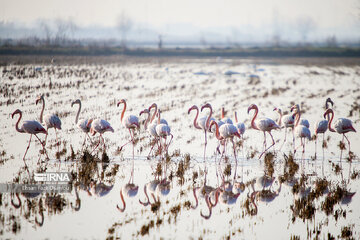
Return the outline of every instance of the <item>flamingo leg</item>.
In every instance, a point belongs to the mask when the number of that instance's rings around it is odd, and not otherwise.
[[[58,140],[56,127],[54,127],[54,129],[56,136],[56,143],[58,150],[59,153],[59,146],[60,144]]]
[[[207,139],[207,132],[208,131],[204,130],[205,139],[204,152],[204,163],[205,179],[205,183],[206,181],[207,168],[206,163],[206,155]]]
[[[323,139],[322,146],[323,156],[323,160],[325,156],[324,149],[325,137],[325,133],[323,133]]]
[[[234,176],[234,180],[236,180],[237,168],[237,161],[236,152],[236,148],[235,144],[233,140],[233,139],[232,137],[231,141],[233,145],[234,156],[236,165],[235,170]]]
[[[340,162],[342,159],[342,153],[343,149],[341,148],[340,158]],[[343,139],[342,137],[341,143],[344,144],[344,138],[345,134],[343,134]]]
[[[346,135],[344,133],[343,135],[347,141],[348,142],[349,150],[349,155],[350,153],[350,142]]]
[[[147,159],[149,159],[150,155],[152,152],[154,148],[157,143],[157,139],[156,142],[155,140],[153,144],[152,142],[152,146],[148,154]]]
[[[23,158],[24,163],[25,161],[25,157],[27,153],[30,146],[31,141],[32,137],[32,134],[30,134],[30,137],[29,142],[24,155]],[[26,166],[26,163],[25,164]]]
[[[48,160],[49,158],[47,152],[45,148],[45,146],[36,134],[34,134],[35,136],[39,141],[43,148],[43,150],[47,158]]]
[[[87,132],[85,137],[85,139],[87,135],[89,139],[91,143],[92,145],[93,143],[93,142],[91,138]]]
[[[100,143],[101,139],[101,135],[100,133],[99,141],[95,147],[93,149],[90,154],[93,154],[91,153],[95,151],[93,150],[96,150]]]
[[[272,140],[272,144],[262,152],[259,158],[260,159],[264,153],[270,149],[271,147],[275,145],[275,142],[273,137],[270,131],[269,134],[271,136]],[[264,135],[265,137],[265,133],[264,131]]]
[[[317,135],[315,135],[315,161],[317,158]]]
[[[279,152],[281,150],[286,141],[287,135],[287,129],[285,126],[285,135],[284,140],[282,144],[279,149]]]

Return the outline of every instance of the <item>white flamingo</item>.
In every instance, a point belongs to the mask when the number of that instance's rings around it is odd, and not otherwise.
[[[38,133],[42,133],[47,134],[47,132],[43,126],[38,122],[34,120],[32,120],[24,121],[20,128],[19,127],[19,123],[22,117],[22,113],[21,110],[17,109],[12,113],[12,117],[13,119],[16,114],[19,114],[19,118],[15,126],[16,131],[22,133],[26,133],[30,134],[30,137],[29,142],[24,155],[23,158],[26,168],[27,168],[25,161],[25,157],[30,146],[32,135],[36,135],[35,136],[39,141],[41,144],[43,148],[43,150],[47,157],[48,160],[49,158],[47,154],[44,145],[44,144],[39,138],[37,135]]]
[[[265,150],[263,151],[259,157],[259,160],[263,154],[269,149],[276,144],[273,137],[271,133],[271,130],[276,129],[280,129],[280,128],[273,120],[268,118],[264,118],[256,119],[258,112],[258,108],[255,104],[251,104],[248,108],[248,114],[253,108],[255,111],[255,113],[251,122],[251,126],[252,128],[263,132],[264,136],[264,146]],[[267,149],[266,146],[266,136],[265,132],[268,132],[272,139],[272,145],[270,145]]]
[[[350,146],[350,142],[346,135],[345,134],[349,132],[356,132],[355,128],[353,127],[352,122],[350,119],[342,118],[337,119],[335,122],[334,127],[336,129],[333,129],[331,125],[334,117],[334,113],[332,109],[327,109],[325,113],[324,112],[324,117],[325,119],[328,114],[331,114],[331,117],[329,121],[328,126],[329,131],[334,132],[336,132],[343,135],[342,141],[344,144],[344,137],[347,140],[349,148],[349,157],[351,153]],[[342,158],[342,148],[341,150],[340,159]]]
[[[299,106],[298,105],[294,105],[291,109],[291,111],[295,110],[295,119],[294,134],[298,137],[300,138],[301,143],[302,144],[295,148],[294,153],[295,154],[297,149],[302,146],[303,148],[302,154],[303,153],[304,155],[305,151],[305,138],[311,139],[311,134],[309,128],[306,127],[306,126],[298,124],[300,123],[300,116],[301,114],[299,110]],[[304,143],[303,141],[304,139]]]
[[[317,135],[319,134],[323,134],[323,142],[322,146],[323,150],[323,156],[324,154],[324,148],[325,132],[327,131],[328,127],[328,123],[330,119],[329,114],[327,115],[327,119],[324,119],[316,122],[315,127],[315,159],[317,156]],[[331,99],[329,98],[327,98],[325,105],[325,109],[329,109],[328,105],[330,102],[333,107],[333,103]]]
[[[92,141],[89,135],[90,129],[91,128],[87,126],[89,119],[85,118],[86,119],[79,119],[79,113],[80,115],[82,105],[81,104],[81,100],[79,99],[76,100],[71,103],[72,108],[75,104],[79,104],[79,106],[77,114],[75,119],[75,123],[78,128],[86,134],[84,139],[83,146],[85,145],[86,137],[88,137],[92,144]]]
[[[158,123],[156,126],[156,132],[160,139],[159,138],[160,144],[159,142],[161,149],[161,153],[162,155],[163,150],[164,148],[167,154],[168,148],[173,138],[173,134],[172,136],[171,131],[170,127],[166,124],[165,123],[161,123],[161,112],[159,108],[157,113],[158,117]],[[170,136],[171,137],[169,142],[167,145],[166,141],[168,136]],[[161,139],[164,139],[164,144],[162,147],[162,143]]]
[[[279,116],[277,123],[279,126],[284,128],[285,130],[285,137],[283,142],[279,150],[281,150],[282,146],[285,144],[287,136],[287,129],[290,128],[291,128],[293,137],[293,148],[295,144],[294,129],[294,115],[292,114],[288,114],[284,115],[282,114],[282,110],[279,108],[274,108],[274,111],[278,112]]]
[[[135,129],[137,129],[140,127],[138,117],[134,115],[125,115],[125,113],[127,106],[125,99],[121,99],[118,103],[117,106],[119,107],[120,104],[124,104],[124,107],[121,114],[121,119],[122,125],[128,129],[131,137],[130,141],[121,146],[120,150],[121,149],[126,145],[131,142],[132,142],[133,148],[133,159],[134,157],[134,143],[135,145],[134,139]]]
[[[87,125],[90,129],[90,134],[94,136],[97,133],[99,133],[99,141],[92,151],[93,152],[99,145],[101,140],[103,142],[104,150],[106,148],[104,140],[102,136],[103,133],[110,131],[110,132],[114,132],[114,130],[111,126],[110,123],[105,120],[101,119],[89,119]]]
[[[42,107],[42,109],[40,115],[40,122],[44,124],[48,133],[48,131],[49,128],[54,128],[56,135],[56,139],[58,147],[58,151],[59,149],[59,144],[57,134],[57,130],[55,129],[61,130],[61,121],[59,117],[57,115],[53,114],[46,114],[43,119],[43,114],[45,107],[45,101],[43,95],[39,96],[38,96],[36,100],[36,106],[41,100],[43,104]],[[44,143],[46,146],[46,142],[48,134],[47,132],[45,138]]]

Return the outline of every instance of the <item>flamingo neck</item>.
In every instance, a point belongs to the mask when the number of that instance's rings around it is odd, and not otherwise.
[[[148,114],[148,116],[144,124],[145,129],[147,129],[148,124],[150,121],[150,112],[146,113]]]
[[[201,129],[201,128],[198,124],[197,119],[198,121],[199,110],[196,106],[195,110],[196,108],[196,115],[193,122],[195,128],[197,129]]]
[[[127,106],[125,101],[121,102],[124,104],[124,107],[121,114],[121,121],[122,121],[126,110]]]
[[[151,203],[150,202],[149,196],[148,195],[146,186],[144,186],[144,192],[147,199],[147,204]]]
[[[282,118],[283,114],[282,116],[282,112],[279,108],[277,111],[279,114],[279,118],[277,122],[278,125],[281,126]]]
[[[223,140],[222,139],[219,132],[219,127],[217,123],[215,122],[211,123],[214,124],[216,129],[215,134],[216,134],[216,138],[219,140]]]
[[[26,132],[24,130],[19,128],[19,126],[18,126],[20,121],[22,117],[22,113],[20,112],[19,112],[19,117],[17,122],[15,126],[16,130],[17,131],[22,133]]]
[[[330,112],[326,115],[329,116],[330,113],[331,115],[329,122],[328,120],[328,125],[329,131],[334,132],[336,131],[331,127],[331,126],[334,116],[334,112],[332,111],[328,111]]]
[[[225,118],[225,114],[224,107],[222,107],[221,112],[221,119]]]
[[[196,192],[198,188],[194,188],[193,191],[193,193],[195,200],[196,203],[194,207],[191,208],[196,209],[198,205],[198,199],[196,193]]]
[[[42,104],[43,102],[42,109],[40,115],[40,123],[43,123],[43,114],[45,107],[45,101],[43,96],[41,96]]]
[[[159,110],[158,115],[158,124],[162,123],[160,122],[161,118],[161,114]]]
[[[154,103],[152,108],[156,108],[155,109],[155,110],[153,114],[150,122],[151,122],[155,119],[157,111],[157,108],[158,110],[156,103],[155,105]],[[151,108],[149,109],[150,111],[151,109]]]
[[[208,129],[209,129],[210,120],[212,116],[213,111],[211,106],[208,108],[210,108],[210,112],[206,121],[206,126],[205,124],[207,130]]]
[[[76,116],[75,123],[76,124],[77,124],[79,116],[81,109],[81,103],[80,101],[78,111]]]
[[[238,123],[237,112],[235,110],[234,114],[235,122]]]
[[[300,121],[300,115],[301,115],[300,111],[298,111],[296,112],[295,125],[293,126],[297,127]]]
[[[258,114],[258,108],[255,108],[255,113],[251,122],[251,127],[254,129],[260,130],[259,129],[256,125],[255,122],[255,120]]]

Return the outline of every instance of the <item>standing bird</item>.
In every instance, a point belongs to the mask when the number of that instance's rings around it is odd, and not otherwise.
[[[83,146],[85,145],[86,137],[88,137],[92,144],[92,141],[88,133],[90,132],[90,127],[87,126],[89,119],[85,118],[86,119],[80,119],[79,121],[79,116],[81,109],[81,103],[80,99],[76,99],[78,100],[73,101],[71,105],[72,107],[76,104],[79,104],[79,106],[77,114],[75,119],[75,123],[79,129],[83,131],[86,134],[84,139]]]
[[[43,95],[39,96],[38,96],[36,100],[36,106],[41,100],[43,104],[42,109],[40,115],[40,122],[44,124],[46,127],[46,131],[48,132],[49,127],[50,128],[54,128],[56,135],[56,139],[58,147],[58,152],[59,150],[59,144],[58,140],[57,133],[56,129],[61,130],[61,121],[57,115],[53,114],[46,114],[43,119],[43,114],[45,107],[45,101]],[[46,142],[48,134],[49,133],[46,133],[46,136],[44,141],[44,145],[46,145]]]
[[[243,139],[243,134],[245,133],[246,127],[245,129],[245,124],[243,123],[239,123],[238,120],[237,116],[237,112],[235,110],[234,114],[234,118],[235,118],[236,125],[235,125],[238,131],[238,132]]]
[[[207,132],[209,128],[209,122],[211,118],[212,112],[212,108],[210,104],[204,104],[206,105],[202,106],[201,111],[205,108],[209,108],[210,109],[210,113],[209,116],[204,116],[200,118],[198,118],[199,116],[199,110],[197,106],[195,105],[188,109],[188,114],[190,114],[192,110],[196,110],[196,115],[194,119],[193,124],[196,129],[199,129],[204,131],[205,140],[204,151],[204,162],[205,160],[206,155],[207,137]]]
[[[171,130],[169,126],[167,124],[163,123],[161,123],[161,112],[159,108],[157,113],[158,119],[158,123],[156,126],[156,132],[159,137],[159,143],[161,150],[161,155],[164,149],[165,150],[167,154],[168,148],[173,138],[173,135],[171,134]],[[169,143],[166,143],[167,137],[170,136],[171,136]],[[162,147],[162,143],[161,139],[164,139],[164,144]],[[165,172],[166,174],[166,171]]]
[[[151,124],[149,125],[151,119],[150,115],[150,111],[147,109],[145,109],[139,113],[139,117],[140,116],[143,114],[148,114],[147,118],[144,123],[144,127],[147,132],[153,137],[152,141],[152,145],[148,155],[147,158],[148,160],[149,158],[151,153],[155,145],[158,141],[158,137],[156,133],[156,124]]]
[[[236,149],[235,144],[233,140],[233,137],[236,136],[239,138],[240,138],[240,134],[238,132],[236,127],[232,124],[226,123],[224,124],[219,128],[218,124],[214,121],[212,121],[210,125],[210,129],[214,124],[216,129],[215,133],[216,137],[220,142],[223,141],[224,143],[224,149],[222,155],[223,156],[226,149],[226,142],[229,138],[233,145],[234,157],[237,163],[236,153]]]
[[[285,144],[287,136],[287,129],[290,128],[292,129],[293,141],[293,148],[295,144],[294,129],[294,115],[290,114],[283,115],[281,109],[277,108],[274,108],[274,112],[275,111],[279,113],[279,118],[277,122],[277,123],[281,128],[282,124],[285,130],[285,137],[283,142],[279,150],[281,150],[282,146]]]
[[[20,128],[19,127],[19,123],[22,117],[22,113],[21,110],[17,109],[12,113],[12,117],[13,119],[15,115],[18,114],[20,115],[18,120],[15,126],[17,132],[30,134],[30,137],[29,142],[27,148],[23,157],[23,160],[25,164],[26,168],[27,168],[25,160],[25,157],[30,146],[32,135],[36,135],[35,136],[39,141],[41,144],[43,148],[43,150],[47,157],[48,160],[49,158],[47,154],[43,143],[36,134],[41,133],[47,134],[47,132],[42,125],[38,122],[34,120],[26,121],[25,120]]]
[[[328,127],[328,123],[330,119],[329,114],[328,114],[326,118],[327,119],[321,120],[316,122],[315,127],[315,160],[317,156],[317,135],[321,133],[322,135],[323,133],[323,142],[322,146],[323,150],[323,156],[324,154],[324,140],[325,132],[327,131]],[[326,110],[329,108],[328,103],[332,103],[331,104],[333,108],[333,104],[334,105],[331,99],[329,98],[328,97],[325,104],[325,108]]]
[[[301,114],[299,110],[299,106],[298,105],[294,105],[291,109],[291,111],[295,110],[295,119],[294,134],[298,137],[300,138],[301,144],[302,145],[300,145],[294,149],[294,156],[295,154],[297,149],[302,146],[303,148],[302,154],[303,153],[304,155],[305,151],[305,138],[311,139],[311,134],[309,128],[306,127],[306,126],[298,124],[300,123],[300,116]],[[304,143],[303,141],[304,139]]]
[[[117,105],[119,107],[120,104],[124,104],[124,107],[121,114],[121,119],[122,125],[128,129],[131,137],[130,141],[121,146],[120,150],[121,149],[126,145],[131,142],[132,142],[133,148],[133,159],[134,157],[134,143],[135,145],[134,139],[135,129],[137,129],[140,127],[138,117],[133,115],[126,115],[124,116],[127,106],[125,99],[123,99],[119,101]]]
[[[350,119],[342,118],[337,119],[334,125],[335,129],[334,130],[331,126],[334,117],[334,113],[332,109],[327,109],[325,113],[324,114],[324,118],[326,118],[328,114],[331,114],[331,117],[329,121],[328,126],[329,131],[334,132],[336,132],[340,134],[343,134],[343,137],[341,142],[344,144],[344,137],[347,140],[349,148],[349,157],[351,154],[350,146],[350,142],[349,140],[345,134],[349,132],[356,132],[355,128],[352,126],[352,122]],[[342,157],[342,151],[343,149],[341,147],[340,161]]]
[[[91,153],[98,147],[101,141],[103,142],[104,150],[106,148],[104,140],[102,136],[102,134],[108,131],[114,132],[114,130],[111,126],[110,123],[105,120],[101,119],[89,119],[87,125],[88,128],[90,128],[90,133],[93,137],[96,133],[99,133],[100,134],[98,143],[94,148]]]
[[[256,119],[258,112],[258,108],[255,104],[251,104],[248,108],[248,114],[253,108],[255,111],[255,113],[251,122],[251,126],[252,128],[263,132],[264,136],[264,150],[259,157],[259,160],[263,154],[269,149],[276,144],[271,133],[271,130],[276,129],[280,129],[280,128],[273,120],[268,118],[264,118]],[[270,145],[267,149],[266,146],[266,136],[265,132],[268,132],[272,139],[272,145]]]
[[[222,107],[221,112],[221,120],[224,124],[225,123],[233,124],[233,121],[229,118],[225,117],[225,112],[224,107]]]
[[[306,128],[310,128],[310,125],[308,120],[306,119],[301,118],[299,124],[300,125],[302,125],[306,127]],[[300,113],[301,112],[300,109],[299,105],[297,104],[293,106],[292,109],[295,109]],[[292,111],[294,110],[290,110]]]

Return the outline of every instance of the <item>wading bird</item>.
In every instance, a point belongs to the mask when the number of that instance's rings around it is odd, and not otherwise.
[[[282,110],[278,108],[274,108],[274,111],[278,112],[279,116],[279,118],[277,122],[278,126],[283,127],[285,130],[285,137],[283,142],[279,150],[281,150],[282,146],[285,144],[287,136],[287,129],[290,128],[291,128],[293,137],[293,148],[295,144],[294,129],[294,115],[292,114],[288,114],[284,115],[282,114]]]
[[[22,117],[22,113],[21,110],[17,109],[12,113],[12,117],[13,119],[16,114],[19,114],[19,118],[15,126],[17,132],[30,134],[30,137],[29,142],[24,155],[23,158],[26,168],[27,168],[26,162],[25,161],[25,157],[30,146],[32,135],[36,135],[35,136],[39,141],[41,144],[43,148],[43,150],[46,155],[47,159],[49,159],[48,154],[47,156],[46,150],[43,143],[36,134],[41,133],[47,134],[47,132],[42,125],[38,122],[34,120],[32,120],[24,121],[20,128],[19,127],[19,123]]]
[[[44,141],[44,145],[46,145],[46,142],[48,134],[48,129],[50,128],[54,128],[56,135],[56,139],[58,147],[58,152],[59,150],[59,144],[57,134],[57,130],[55,129],[61,130],[61,121],[57,115],[53,114],[46,114],[43,119],[43,114],[45,107],[45,101],[43,95],[39,96],[38,96],[36,100],[36,106],[41,100],[42,102],[42,109],[40,115],[40,122],[44,124],[46,128],[47,133]]]
[[[294,154],[295,154],[297,149],[302,146],[303,148],[302,154],[303,153],[304,155],[305,151],[305,138],[311,139],[311,134],[309,128],[306,127],[306,126],[299,124],[300,122],[300,116],[301,114],[299,110],[299,106],[298,105],[294,105],[291,109],[291,111],[295,110],[295,121],[294,132],[295,136],[299,137],[301,142],[301,145],[300,145],[294,149]],[[304,139],[304,143],[303,141]]]
[[[258,108],[255,104],[251,104],[248,108],[248,114],[253,108],[255,111],[255,113],[251,122],[251,126],[252,128],[263,132],[264,136],[264,142],[263,142],[265,150],[260,154],[259,159],[260,159],[265,152],[273,146],[275,145],[275,142],[273,137],[271,133],[271,130],[276,129],[280,129],[280,128],[273,120],[268,118],[264,118],[256,119],[256,118],[258,114]],[[268,132],[272,139],[272,145],[270,145],[267,149],[266,146],[266,136],[265,132]]]
[[[158,123],[156,126],[156,132],[159,137],[159,144],[161,149],[160,154],[161,154],[161,156],[164,149],[166,153],[168,152],[168,148],[171,142],[172,142],[173,136],[171,133],[171,129],[170,128],[167,124],[163,123],[161,123],[161,111],[159,108],[157,113],[158,119]],[[167,144],[166,141],[168,136],[170,136],[170,140]],[[162,139],[164,139],[164,144],[162,144]]]
[[[104,151],[106,147],[104,140],[102,136],[103,133],[110,131],[110,132],[114,132],[114,130],[111,126],[110,123],[105,120],[101,119],[89,119],[87,125],[90,129],[90,133],[93,137],[96,133],[99,133],[99,141],[97,145],[94,148],[91,153],[98,147],[101,141],[103,142]]]
[[[131,137],[130,141],[121,146],[120,150],[121,149],[126,145],[131,142],[132,142],[133,148],[133,159],[134,157],[134,146],[135,144],[134,139],[135,129],[139,129],[139,121],[137,116],[131,115],[124,115],[126,110],[127,106],[125,99],[121,99],[118,103],[117,105],[119,108],[120,104],[124,104],[124,107],[121,114],[121,119],[122,125],[128,129]]]
[[[76,116],[75,121],[76,126],[86,134],[84,139],[83,146],[85,145],[86,137],[88,137],[92,144],[92,141],[88,133],[90,132],[90,127],[87,126],[89,119],[79,119],[79,115],[81,110],[81,103],[80,99],[76,99],[78,100],[73,101],[71,105],[72,107],[76,104],[80,104],[79,105],[78,111]]]
[[[325,132],[327,131],[328,127],[328,123],[330,119],[329,113],[326,118],[326,119],[321,120],[316,122],[315,127],[315,160],[317,156],[317,135],[319,134],[323,134],[323,145],[322,143],[323,154],[324,156],[324,150]],[[325,109],[327,109],[329,108],[329,104],[330,102],[333,108],[333,103],[331,99],[327,97],[325,105]]]
[[[334,126],[335,129],[333,129],[331,125],[334,117],[334,113],[332,109],[327,109],[324,114],[324,118],[326,118],[328,114],[331,114],[331,117],[329,121],[328,126],[329,131],[334,132],[336,132],[343,135],[342,141],[341,141],[344,145],[344,137],[347,140],[349,148],[349,158],[351,154],[350,146],[350,142],[346,135],[345,134],[349,132],[356,132],[355,128],[352,125],[352,121],[348,119],[344,118],[340,118],[335,121]],[[342,157],[342,151],[343,149],[341,148],[340,160]]]

